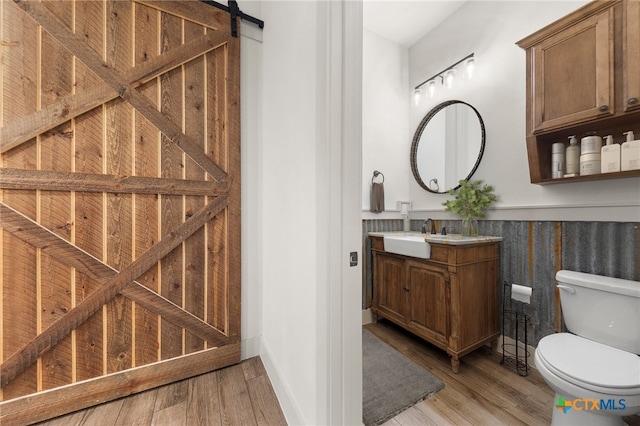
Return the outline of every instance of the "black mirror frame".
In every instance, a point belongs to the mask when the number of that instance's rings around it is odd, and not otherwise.
[[[477,159],[469,174],[463,180],[469,180],[477,169],[484,153],[485,143],[485,136],[486,136],[484,123],[481,116],[476,108],[465,102],[457,100],[450,100],[442,103],[430,110],[420,123],[414,135],[410,152],[410,158],[411,168],[414,178],[421,187],[429,192],[439,194],[446,194],[449,190],[442,192],[433,190],[426,185],[419,174],[417,164],[417,151],[421,136],[429,121],[440,111],[448,106],[455,104],[464,104],[471,108],[477,116],[480,124],[481,132],[481,142],[480,151]],[[450,190],[458,189],[460,186],[459,184]]]

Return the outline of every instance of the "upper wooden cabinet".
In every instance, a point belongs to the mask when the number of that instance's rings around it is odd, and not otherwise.
[[[609,35],[613,27],[613,11],[608,9],[589,17],[531,46],[531,52],[533,65],[532,90],[534,133],[543,130],[555,128],[592,119],[602,115],[610,115],[614,113],[614,95],[613,78],[614,72],[613,38]]]
[[[551,145],[556,142],[568,143],[568,136],[575,135],[580,139],[586,132],[596,132],[599,136],[613,135],[616,143],[623,142],[622,132],[629,130],[640,132],[640,11],[639,1],[615,0],[592,2],[518,42],[527,52],[527,145],[532,183],[556,183],[577,180],[591,180],[640,175],[639,171],[612,173],[557,179],[551,179]]]
[[[624,4],[624,28],[623,51],[624,59],[623,63],[624,69],[623,99],[625,108],[625,111],[640,110],[640,1],[626,1]]]

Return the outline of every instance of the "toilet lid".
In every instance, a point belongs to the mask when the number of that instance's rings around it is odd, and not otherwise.
[[[540,341],[537,348],[538,355],[543,358],[548,367],[561,377],[579,386],[591,385],[602,388],[623,389],[640,388],[640,356],[568,333],[559,333],[547,336]]]

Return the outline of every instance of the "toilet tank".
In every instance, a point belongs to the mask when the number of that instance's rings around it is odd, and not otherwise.
[[[564,321],[568,330],[577,335],[636,354],[640,354],[640,282],[571,271],[561,270],[556,273]]]

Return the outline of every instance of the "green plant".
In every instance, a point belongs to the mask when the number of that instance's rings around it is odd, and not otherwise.
[[[484,218],[486,209],[490,207],[492,203],[498,200],[497,196],[493,193],[494,189],[491,185],[483,185],[483,180],[478,180],[471,182],[464,180],[459,181],[460,187],[457,189],[453,189],[447,192],[456,197],[452,200],[449,200],[442,203],[445,207],[445,211],[454,213],[459,215],[465,220],[470,220],[474,218]]]

